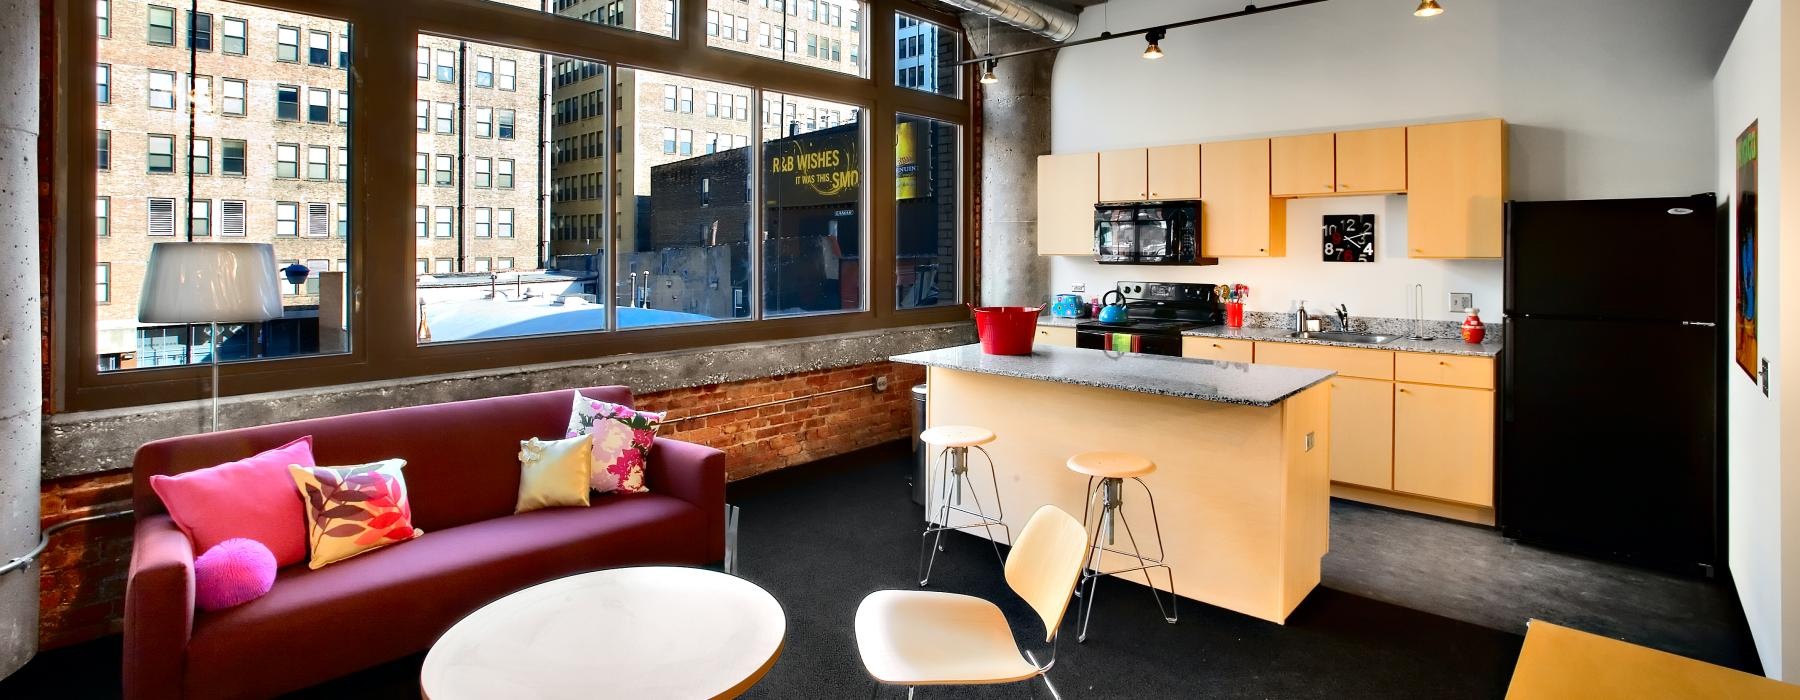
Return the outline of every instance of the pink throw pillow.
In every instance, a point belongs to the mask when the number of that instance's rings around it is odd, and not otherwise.
[[[261,597],[271,590],[277,572],[276,560],[267,547],[255,540],[244,538],[233,538],[220,543],[199,556],[194,563],[196,604],[202,610],[215,611],[237,606]]]
[[[601,492],[639,493],[649,491],[645,482],[645,468],[656,431],[665,419],[666,413],[637,411],[625,406],[589,399],[576,392],[566,438],[589,434],[593,440],[590,482],[594,490]]]
[[[204,552],[227,540],[240,537],[258,541],[270,551],[279,567],[304,561],[307,556],[307,518],[299,494],[288,472],[288,465],[315,466],[311,435],[248,458],[173,476],[153,475],[150,483],[177,525],[189,538],[197,552]]]

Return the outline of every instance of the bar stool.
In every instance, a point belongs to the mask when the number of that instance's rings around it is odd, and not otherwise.
[[[1077,640],[1084,643],[1091,617],[1097,581],[1102,576],[1140,571],[1166,621],[1172,624],[1177,621],[1175,586],[1172,567],[1162,562],[1165,553],[1153,495],[1141,477],[1154,473],[1156,466],[1152,461],[1140,455],[1122,452],[1085,452],[1070,457],[1066,465],[1070,470],[1089,476],[1082,523],[1085,529],[1096,498],[1100,500],[1099,514],[1090,538],[1089,560],[1074,595],[1083,597],[1081,584],[1086,584],[1086,603]],[[1136,541],[1123,508],[1123,484],[1126,479],[1137,481],[1149,501],[1157,548],[1155,557],[1146,557]],[[1099,571],[1102,550],[1135,558],[1140,566],[1108,571]],[[1166,609],[1158,591],[1152,583],[1149,570],[1163,569],[1168,577],[1170,602]],[[1115,525],[1123,525],[1132,549],[1129,553],[1115,548]]]
[[[983,527],[998,560],[1005,564],[991,529],[996,526],[1004,530],[1009,546],[1012,540],[1010,530],[1004,522],[1003,506],[999,503],[998,485],[991,457],[981,446],[992,442],[997,438],[992,431],[981,427],[960,425],[947,425],[926,429],[919,437],[927,445],[939,447],[940,474],[937,483],[939,489],[936,521],[928,517],[922,537],[920,586],[927,585],[936,554],[942,550],[942,535],[944,531]],[[970,448],[980,451],[987,461],[996,500],[996,514],[988,516],[968,475]],[[972,524],[950,526],[949,519],[952,512],[965,514],[976,519]],[[974,511],[961,507],[965,488],[976,506]],[[931,493],[931,475],[928,469],[926,493]]]

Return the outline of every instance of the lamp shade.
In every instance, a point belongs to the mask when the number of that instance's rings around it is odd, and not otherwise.
[[[272,245],[264,243],[219,243],[163,242],[154,244],[150,254],[139,306],[139,321],[146,323],[240,323],[265,321],[283,316]]]

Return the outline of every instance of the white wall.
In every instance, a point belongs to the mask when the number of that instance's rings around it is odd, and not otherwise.
[[[1062,50],[1053,77],[1053,149],[1059,153],[1495,116],[1507,119],[1511,125],[1511,196],[1517,200],[1682,195],[1715,189],[1711,78],[1747,0],[1456,0],[1439,18],[1416,19],[1407,0],[1335,0],[1327,3],[1172,31],[1163,44],[1168,57],[1154,62],[1140,59],[1141,42],[1115,41]],[[1253,310],[1284,312],[1295,298],[1347,304],[1356,315],[1407,316],[1404,288],[1423,282],[1432,318],[1456,320],[1445,304],[1446,291],[1472,291],[1487,320],[1499,319],[1502,267],[1497,261],[1419,262],[1404,256],[1403,197],[1290,201],[1288,256],[1273,260],[1230,259],[1213,268],[1102,267],[1084,259],[1058,256],[1051,264],[1051,293],[1084,281],[1091,293],[1121,278],[1249,284]],[[1241,0],[1113,0],[1084,10],[1079,38],[1241,9]],[[1317,252],[1320,213],[1378,213],[1377,263],[1323,263]]]
[[[1729,415],[1727,503],[1728,561],[1766,673],[1774,677],[1783,676],[1781,490],[1781,413],[1777,394],[1765,397],[1755,382],[1735,365],[1736,335],[1731,332],[1731,352],[1725,357]],[[1733,231],[1737,223],[1735,140],[1753,120],[1759,125],[1759,316],[1759,355],[1777,359],[1781,346],[1780,301],[1779,170],[1776,154],[1782,138],[1779,81],[1781,0],[1755,0],[1716,75],[1715,90],[1717,164],[1715,170],[1721,201],[1730,200]],[[1731,270],[1736,270],[1737,253],[1733,245]],[[1782,375],[1771,372],[1776,387]]]

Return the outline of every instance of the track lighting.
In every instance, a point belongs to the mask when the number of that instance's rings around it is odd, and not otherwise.
[[[984,69],[978,81],[983,84],[993,84],[998,82],[998,78],[995,72],[998,63],[998,59],[988,59],[984,65]]]
[[[1146,34],[1148,45],[1142,54],[1143,59],[1154,60],[1163,58],[1164,53],[1160,47],[1158,42],[1166,37],[1166,30],[1161,28],[1149,30]]]
[[[1414,13],[1415,16],[1423,18],[1436,16],[1445,12],[1436,0],[1421,0],[1417,8]]]

